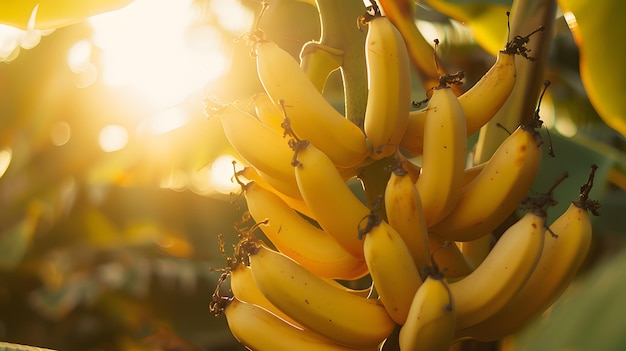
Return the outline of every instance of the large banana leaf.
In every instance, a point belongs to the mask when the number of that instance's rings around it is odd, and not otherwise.
[[[603,120],[611,127],[626,137],[626,103],[624,99],[626,95],[626,66],[624,62],[626,58],[626,46],[615,36],[622,31],[623,16],[626,12],[626,2],[619,0],[591,1],[586,0],[559,0],[558,2],[564,13],[580,51],[580,68],[581,78],[590,101]]]
[[[23,29],[36,29],[40,30],[55,29],[81,21],[91,16],[101,13],[121,8],[133,1],[131,0],[91,0],[87,1],[65,0],[4,0],[0,2],[0,24],[4,24]],[[30,20],[34,14],[34,21],[29,25]]]

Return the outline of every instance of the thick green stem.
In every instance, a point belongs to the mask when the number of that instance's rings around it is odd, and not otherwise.
[[[507,101],[492,120],[480,130],[473,162],[477,164],[487,161],[506,137],[507,134],[498,124],[511,131],[521,124],[532,118],[542,86],[544,73],[547,62],[554,24],[556,5],[555,0],[514,0],[511,12],[511,37],[518,35],[524,36],[544,25],[545,30],[532,36],[527,46],[531,50],[528,54],[536,59],[532,62],[518,55],[516,59],[516,65],[517,75],[514,89]]]
[[[357,18],[365,12],[365,8],[361,0],[316,0],[317,5],[320,16],[321,34],[320,43],[344,51],[344,55],[341,70],[343,80],[345,101],[345,116],[359,127],[363,128],[367,95],[367,76],[364,47],[366,33],[366,29],[360,29],[357,25]]]

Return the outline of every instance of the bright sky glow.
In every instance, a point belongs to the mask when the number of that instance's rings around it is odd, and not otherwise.
[[[108,125],[100,130],[98,141],[100,146],[103,151],[107,152],[111,152],[120,150],[126,146],[128,142],[128,134],[127,130],[123,127],[118,125]]]
[[[88,20],[94,28],[93,43],[102,50],[103,71],[100,76],[108,86],[129,86],[143,96],[152,107],[163,108],[175,105],[191,94],[202,90],[205,85],[218,78],[223,74],[229,63],[220,40],[217,30],[207,26],[193,29],[190,36],[190,27],[195,15],[192,5],[192,0],[136,0],[126,7],[119,10],[95,16]]]
[[[222,155],[213,162],[210,169],[210,181],[215,190],[223,194],[229,194],[240,188],[240,185],[234,180],[233,160],[237,159],[231,155]],[[238,171],[244,168],[239,161],[235,164],[237,171]]]

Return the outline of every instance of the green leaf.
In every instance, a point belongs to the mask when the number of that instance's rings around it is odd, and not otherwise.
[[[623,273],[626,269],[626,250],[622,250],[618,255],[598,266],[590,271],[567,291],[555,304],[550,311],[541,318],[528,329],[516,337],[516,345],[515,350],[572,350],[583,351],[590,350],[616,351],[626,349],[626,334],[622,331],[626,321],[626,301],[623,297],[623,293],[626,289],[626,280],[622,279]]]
[[[511,1],[506,0],[498,1],[456,1],[434,0],[425,0],[429,5],[439,12],[468,26],[472,32],[478,44],[484,49],[495,56],[497,52],[503,49],[507,40],[507,19],[506,12],[511,10]]]
[[[559,0],[558,2],[564,13],[580,51],[580,69],[581,77],[590,101],[601,117],[611,128],[626,136],[626,104],[624,100],[626,93],[626,67],[623,63],[626,59],[626,48],[615,35],[622,32],[623,22],[623,15],[626,11],[626,2],[619,0],[596,1],[580,0]]]
[[[55,29],[75,23],[79,22],[93,15],[118,9],[127,5],[133,0],[96,0],[84,1],[62,0],[4,0],[0,2],[0,24],[4,24],[22,29],[36,29],[40,30]],[[34,22],[29,25],[30,20],[34,14]]]

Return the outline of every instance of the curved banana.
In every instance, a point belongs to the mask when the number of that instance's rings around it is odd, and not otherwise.
[[[253,277],[251,269],[241,262],[234,263],[234,267],[231,267],[229,271],[231,291],[235,298],[241,301],[256,305],[274,314],[287,322],[299,327],[302,328],[297,322],[285,314],[268,300],[259,289]]]
[[[467,260],[471,267],[475,268],[486,258],[491,250],[494,240],[494,236],[490,233],[485,235],[484,235],[477,239],[471,241],[461,242],[456,242],[459,249],[463,255]]]
[[[283,122],[285,117],[280,107],[275,105],[268,95],[264,93],[258,93],[253,96],[253,100],[257,117],[263,124],[277,131],[282,134],[284,134]]]
[[[408,246],[397,231],[388,223],[373,214],[368,219],[367,227],[363,230],[364,238],[364,256],[375,288],[380,300],[393,320],[398,324],[404,324],[407,318],[411,302],[422,281],[419,270],[415,263]]]
[[[303,147],[298,148],[295,170],[296,181],[305,202],[320,226],[333,237],[349,252],[356,257],[363,258],[363,241],[359,239],[359,225],[363,219],[369,215],[370,210],[351,190],[329,157],[311,143]]]
[[[374,347],[380,344],[394,329],[395,324],[384,307],[378,300],[365,298],[350,293],[331,285],[323,279],[308,271],[285,255],[270,249],[256,242],[251,242],[252,247],[248,249],[250,266],[255,280],[260,289],[270,302],[306,328],[314,331],[340,344],[355,347]]]
[[[420,270],[431,262],[428,232],[426,226],[420,196],[414,183],[409,174],[403,167],[392,171],[386,186],[384,197],[385,208],[388,223],[398,232],[408,247],[416,267]]]
[[[460,196],[466,159],[466,145],[467,141],[465,119],[463,111],[457,97],[451,88],[443,87],[434,90],[429,102],[425,125],[424,150],[422,158],[422,167],[420,175],[415,183],[420,195],[427,227],[431,227],[448,215],[454,208]]]
[[[480,341],[489,341],[501,339],[521,329],[528,323],[545,311],[564,291],[575,277],[586,257],[590,247],[592,238],[592,227],[589,212],[594,212],[597,207],[597,203],[588,199],[588,193],[591,188],[591,182],[588,182],[581,193],[580,200],[571,203],[564,213],[558,217],[544,234],[545,240],[542,252],[535,268],[528,280],[517,294],[501,309],[494,315],[483,322],[458,332],[457,336],[469,336]]]
[[[461,278],[470,274],[475,268],[462,253],[457,245],[453,242],[444,240],[436,235],[430,233],[429,238],[429,245],[430,247],[432,260],[436,263],[438,269],[444,277],[449,279],[456,278]]]
[[[300,65],[318,91],[322,93],[329,75],[334,71],[339,69],[343,62],[344,51],[339,49],[334,48],[315,41],[309,41],[303,45],[300,54]]]
[[[498,312],[519,290],[527,280],[535,267],[543,246],[544,238],[545,213],[527,212],[524,216],[505,231],[486,258],[472,273],[460,280],[449,284],[457,307],[457,329],[461,330],[477,324],[489,318]]]
[[[480,173],[468,184],[463,187],[460,198],[455,207],[445,219],[429,229],[430,233],[435,233],[445,239],[455,241],[469,241],[474,240],[492,231],[499,225],[513,212],[530,189],[538,172],[541,158],[540,142],[536,131],[529,126],[520,126],[502,143]]]
[[[495,62],[489,70],[482,76],[480,80],[467,91],[459,96],[459,101],[465,114],[467,133],[468,137],[475,133],[495,115],[506,101],[511,93],[515,83],[516,78],[515,55],[506,51],[499,51]],[[425,132],[424,127],[427,112],[427,108],[409,112],[406,130],[399,145],[405,151],[415,156],[423,154],[423,145]]]
[[[230,300],[225,307],[224,312],[230,330],[234,337],[247,348],[253,350],[273,350],[332,351],[352,351],[356,349],[346,346],[340,345],[310,330],[302,329],[284,320],[260,306],[245,302],[235,297]],[[376,351],[375,347],[360,350]]]
[[[291,208],[281,198],[262,187],[258,186],[253,181],[244,186],[244,193],[250,213],[257,223],[269,218],[269,223],[260,226],[261,230],[278,250],[296,261],[306,269],[319,276],[325,278],[349,280],[361,278],[367,274],[367,266],[364,260],[356,257],[345,250],[334,238],[305,219]]]
[[[456,324],[456,303],[445,280],[440,276],[428,276],[417,291],[411,303],[407,320],[400,329],[399,336],[399,345],[401,351],[416,351],[420,350],[437,351],[447,351],[452,343]]]
[[[222,105],[214,101],[205,100],[206,107],[205,111],[209,117],[218,117],[221,122],[224,132],[229,142],[245,161],[254,167],[261,173],[265,173],[288,184],[295,185],[295,177],[291,163],[293,152],[283,135],[267,126],[263,125],[256,117],[244,111],[233,104]]]
[[[399,32],[387,17],[377,16],[369,20],[365,46],[368,81],[369,88],[364,120],[364,127],[365,135],[372,145],[371,158],[379,159],[392,155],[397,149],[397,145],[402,138],[408,119],[411,102],[410,64],[405,43]]]
[[[259,78],[267,94],[276,105],[284,104],[291,127],[298,138],[308,140],[330,157],[337,166],[348,168],[359,164],[369,155],[369,148],[362,130],[336,110],[317,89],[299,65],[296,59],[272,41],[260,39],[254,44],[255,49],[257,69]]]
[[[246,179],[250,181],[255,181],[256,185],[264,188],[278,196],[290,206],[293,209],[306,216],[314,220],[313,215],[299,193],[298,189],[298,197],[291,197],[286,195],[282,192],[277,189],[269,183],[266,179],[262,177],[256,169],[250,166],[246,166],[243,170],[237,172],[237,176],[242,176]]]

